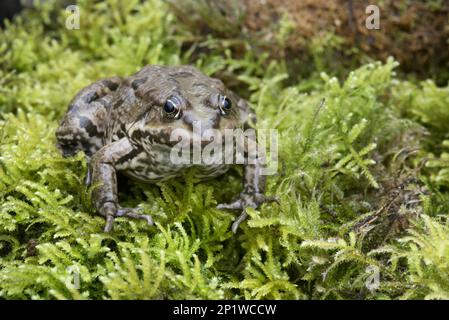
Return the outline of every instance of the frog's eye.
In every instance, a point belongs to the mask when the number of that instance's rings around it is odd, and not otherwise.
[[[164,105],[163,109],[167,116],[171,117],[172,118],[178,118],[181,112],[180,103],[179,99],[175,97],[171,97],[167,99]]]
[[[231,109],[232,108],[232,104],[231,100],[228,97],[221,95],[219,97],[219,107],[223,115],[227,114]]]

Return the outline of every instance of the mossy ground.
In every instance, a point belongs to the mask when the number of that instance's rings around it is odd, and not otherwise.
[[[190,299],[348,299],[449,298],[449,226],[446,221],[449,208],[449,87],[438,87],[431,81],[416,82],[397,78],[394,58],[384,63],[374,62],[346,71],[348,78],[336,79],[321,71],[326,54],[316,55],[312,77],[299,82],[288,78],[288,62],[254,54],[249,44],[244,44],[237,58],[228,42],[211,37],[192,42],[192,35],[161,0],[152,0],[148,2],[110,0],[99,3],[81,1],[81,30],[69,30],[64,27],[67,14],[50,1],[39,9],[24,13],[0,32],[0,297],[4,299]],[[55,129],[70,100],[78,90],[101,77],[132,74],[146,64],[180,64],[193,63],[207,74],[218,76],[250,100],[258,115],[258,128],[276,128],[279,133],[279,172],[268,179],[268,194],[279,195],[280,203],[268,203],[258,210],[249,210],[250,217],[235,236],[229,229],[236,214],[215,209],[215,204],[233,199],[241,186],[241,173],[239,169],[212,181],[198,181],[189,174],[183,179],[155,185],[146,185],[124,180],[119,197],[123,203],[142,206],[157,222],[155,227],[118,217],[113,234],[102,233],[104,219],[94,214],[90,201],[90,190],[82,184],[87,167],[82,154],[69,159],[62,158],[55,146]],[[379,282],[373,281],[378,272]]]

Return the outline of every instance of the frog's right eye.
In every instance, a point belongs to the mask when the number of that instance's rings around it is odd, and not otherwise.
[[[173,102],[172,100],[167,100],[164,106],[164,111],[169,114],[174,113],[176,110],[176,106]]]
[[[167,99],[164,105],[163,109],[167,116],[171,117],[172,118],[178,118],[181,112],[181,104],[178,98],[174,97],[171,97]]]

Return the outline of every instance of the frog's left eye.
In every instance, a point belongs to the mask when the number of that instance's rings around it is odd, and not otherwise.
[[[174,97],[171,97],[167,99],[164,105],[163,109],[167,116],[168,116],[171,118],[177,118],[180,116],[181,112],[181,104],[178,98]]]
[[[231,100],[227,97],[223,95],[220,95],[219,98],[219,105],[221,112],[223,115],[228,113],[231,109],[232,108],[232,104]]]

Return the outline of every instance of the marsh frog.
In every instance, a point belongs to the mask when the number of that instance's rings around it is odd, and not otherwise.
[[[201,133],[208,129],[213,129],[222,132],[226,129],[244,128],[254,116],[247,102],[225,87],[222,81],[206,76],[193,66],[171,66],[149,65],[127,78],[113,77],[97,81],[78,92],[71,102],[56,132],[57,146],[66,157],[83,150],[88,162],[87,184],[99,185],[93,191],[92,200],[97,213],[105,217],[106,221],[104,232],[112,231],[114,218],[120,216],[146,220],[148,224],[153,225],[152,216],[142,214],[139,209],[120,207],[118,199],[116,173],[119,171],[132,178],[150,183],[182,176],[185,171],[194,166],[198,168],[197,173],[200,178],[212,178],[225,173],[232,164],[182,163],[174,163],[170,157],[170,151],[179,140],[172,141],[171,136],[175,129],[180,130],[190,137],[190,144],[195,138],[200,139],[202,147],[210,141],[200,136],[192,130],[196,122],[201,124]],[[256,208],[269,199],[264,196],[265,176],[260,174],[261,162],[257,161],[251,164],[247,162],[243,164],[243,190],[238,198],[231,203],[217,205],[219,209],[242,210],[241,214],[233,223],[231,230],[235,233],[239,225],[247,216],[244,208],[251,207]],[[245,148],[257,148],[257,142],[253,139],[248,141]]]

